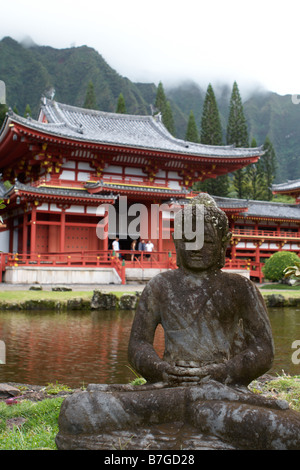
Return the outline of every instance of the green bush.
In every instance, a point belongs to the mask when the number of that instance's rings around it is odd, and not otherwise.
[[[292,252],[281,251],[273,254],[266,262],[263,268],[263,273],[265,278],[272,281],[279,281],[284,278],[284,271],[287,267],[295,264],[300,261],[300,258],[296,254]]]

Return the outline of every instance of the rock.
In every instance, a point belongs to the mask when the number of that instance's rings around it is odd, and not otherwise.
[[[285,298],[285,297],[280,294],[274,294],[270,295],[266,295],[265,299],[266,299],[267,306],[272,308],[277,307],[284,307],[286,303]]]
[[[53,291],[61,292],[72,291],[72,288],[63,286],[55,286],[57,287],[53,287],[52,290]]]
[[[30,287],[29,290],[34,290],[39,291],[43,290],[43,289],[41,285],[34,285]]]
[[[82,310],[82,306],[83,302],[82,298],[72,298],[74,299],[69,299],[67,302],[67,309],[70,310]]]
[[[114,310],[117,308],[118,304],[118,299],[116,295],[108,293],[104,293],[98,290],[93,291],[93,296],[91,302],[91,309],[102,310]]]
[[[33,299],[23,302],[22,307],[23,310],[54,310],[56,307],[56,300],[46,299]]]
[[[0,396],[5,397],[13,396],[17,396],[20,395],[20,390],[17,388],[10,385],[6,383],[0,383]]]
[[[133,310],[136,308],[138,299],[137,300],[137,296],[132,294],[125,294],[123,295],[122,295],[119,301],[119,309],[122,310]]]

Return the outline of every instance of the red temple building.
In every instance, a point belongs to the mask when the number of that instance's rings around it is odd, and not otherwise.
[[[23,118],[9,111],[0,134],[0,170],[3,182],[10,181],[10,189],[2,187],[2,197],[6,205],[2,212],[5,225],[0,230],[0,248],[5,282],[75,283],[90,284],[125,282],[125,278],[147,278],[146,271],[175,268],[173,242],[163,234],[172,226],[172,213],[166,209],[159,211],[158,218],[150,221],[151,205],[169,204],[173,201],[183,201],[195,195],[191,190],[193,183],[235,171],[257,161],[262,154],[262,148],[236,148],[232,146],[211,146],[184,141],[171,136],[162,123],[160,116],[140,116],[109,113],[73,107],[43,98],[38,120]],[[223,198],[216,198],[216,203],[228,214],[233,234],[232,243],[228,249],[227,268],[247,268],[254,277],[261,280],[261,260],[280,248],[300,252],[300,206]],[[151,238],[155,249],[150,258],[145,258],[143,252],[132,256],[130,249],[133,236],[129,236],[127,230],[133,216],[128,215],[127,226],[117,222],[123,195],[129,211],[137,204],[143,204],[149,211],[141,215],[140,236],[146,240]],[[120,237],[122,260],[112,251],[111,238],[99,238],[96,232],[97,226],[107,231],[107,207],[114,207],[117,221],[115,235]]]

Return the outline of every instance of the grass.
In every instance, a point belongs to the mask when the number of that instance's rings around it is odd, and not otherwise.
[[[253,392],[261,394],[265,396],[272,397],[277,399],[286,400],[289,404],[291,409],[295,410],[300,412],[300,376],[292,376],[284,374],[281,376],[279,376],[270,381],[263,383],[258,382],[260,381],[253,381],[250,388]]]
[[[55,397],[36,402],[25,400],[14,405],[9,406],[4,402],[0,403],[0,450],[56,450],[55,437],[58,432],[58,418],[61,405],[64,398],[60,397]],[[13,425],[13,421],[20,422],[20,418],[23,418],[23,424],[19,424]],[[12,430],[7,426],[11,422]]]
[[[63,292],[49,291],[37,291],[31,290],[23,291],[14,290],[10,291],[4,291],[0,292],[0,301],[9,302],[23,302],[29,300],[39,300],[37,299],[45,300],[49,300],[66,301],[73,298],[78,297],[88,300],[92,298],[93,292],[91,291],[67,291]]]
[[[55,397],[36,402],[24,400],[14,405],[9,406],[4,402],[0,403],[0,450],[56,450],[55,437],[58,432],[58,418],[61,405],[65,397]],[[284,374],[266,382],[254,381],[248,386],[253,392],[267,396],[288,401],[290,408],[300,412],[300,376],[290,376]],[[64,385],[56,384],[49,384],[49,391],[53,387],[54,393],[65,389]]]
[[[299,283],[298,285],[289,286],[284,284],[275,283],[277,284],[266,284],[261,286],[260,289],[263,290],[277,290],[294,291],[299,291],[300,293],[300,287]]]
[[[23,302],[33,300],[53,300],[62,302],[66,302],[70,299],[77,298],[81,298],[84,300],[91,300],[93,295],[93,291],[65,291],[61,292],[57,291],[52,291],[18,290],[9,290],[5,291],[0,291],[0,302],[4,302],[13,303]],[[106,292],[115,295],[119,298],[128,292],[116,291],[111,292]]]

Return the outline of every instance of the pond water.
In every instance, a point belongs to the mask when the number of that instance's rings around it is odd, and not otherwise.
[[[114,312],[106,311],[61,313],[53,312],[8,312],[0,311],[0,340],[5,341],[6,351],[6,364],[0,364],[0,382],[13,382],[40,385],[59,382],[74,387],[78,387],[92,383],[127,383],[135,378],[127,360],[127,348],[134,312]],[[275,345],[276,353],[273,367],[270,372],[274,374],[283,372],[293,375],[300,375],[300,365],[292,363],[292,343],[296,340],[300,340],[300,309],[288,308],[284,309],[269,309],[269,313]],[[155,347],[159,355],[163,356],[164,342],[162,329],[156,332]]]

